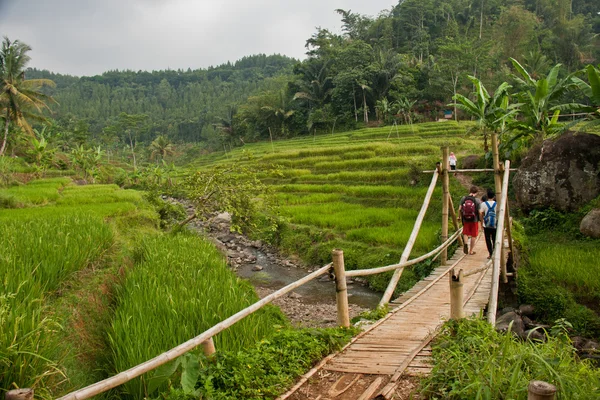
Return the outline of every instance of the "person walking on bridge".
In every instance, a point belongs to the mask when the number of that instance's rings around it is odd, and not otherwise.
[[[496,214],[496,207],[495,194],[492,189],[487,189],[487,200],[482,202],[480,208],[480,212],[483,217],[484,236],[485,238],[487,249],[489,254],[488,259],[492,257],[494,247],[494,243],[496,234],[497,221]]]
[[[464,245],[463,249],[464,253],[472,255],[475,254],[474,248],[479,232],[479,225],[483,218],[482,217],[480,210],[481,201],[477,197],[478,188],[475,186],[471,186],[469,193],[469,195],[462,197],[459,204],[459,212],[461,216],[463,227]]]

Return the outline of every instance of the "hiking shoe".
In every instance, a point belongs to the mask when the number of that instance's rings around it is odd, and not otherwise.
[[[468,254],[468,244],[465,243],[463,246],[463,252],[466,254]]]

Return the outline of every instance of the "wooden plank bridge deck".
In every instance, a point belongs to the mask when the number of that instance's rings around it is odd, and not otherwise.
[[[390,304],[393,309],[387,316],[361,334],[340,352],[323,363],[314,372],[318,370],[303,386],[311,385],[317,388],[319,376],[331,378],[329,372],[340,378],[335,383],[329,382],[330,389],[325,394],[321,393],[319,400],[329,400],[370,399],[378,393],[393,392],[395,385],[401,375],[427,374],[431,369],[429,342],[443,322],[450,318],[450,294],[449,281],[452,268],[457,272],[461,269],[466,273],[480,269],[488,262],[485,242],[481,236],[475,247],[476,255],[464,255],[461,249],[457,250],[455,255],[449,259],[447,265],[438,267],[427,277]],[[491,286],[492,266],[463,278],[464,308],[466,316],[480,313],[488,303]],[[308,388],[296,386],[293,394],[289,393],[281,398],[300,399],[317,399]],[[341,394],[338,386],[345,385],[349,387]],[[357,390],[349,390],[351,386],[356,386]],[[391,395],[377,398],[392,398]]]

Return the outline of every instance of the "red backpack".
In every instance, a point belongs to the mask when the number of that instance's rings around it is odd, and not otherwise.
[[[477,217],[476,202],[474,198],[470,196],[467,196],[464,201],[461,210],[463,221],[468,222],[473,222],[477,221]]]

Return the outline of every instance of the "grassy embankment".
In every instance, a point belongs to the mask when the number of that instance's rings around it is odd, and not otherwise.
[[[400,126],[398,134],[389,127],[369,129],[326,135],[247,145],[230,153],[203,157],[194,163],[197,168],[236,160],[260,171],[266,171],[272,166],[278,168],[277,172],[264,172],[261,177],[270,184],[280,205],[281,214],[288,222],[278,231],[274,241],[285,251],[298,255],[308,264],[323,265],[331,261],[331,249],[338,248],[344,250],[346,268],[351,269],[368,268],[392,264],[398,261],[412,229],[431,178],[430,174],[421,174],[421,170],[434,168],[437,161],[441,159],[441,146],[446,145],[461,158],[464,154],[480,154],[480,140],[466,133],[471,124],[447,122],[422,124],[412,126]],[[416,256],[435,248],[440,242],[441,220],[441,184],[439,183],[412,254]],[[424,263],[404,271],[397,292],[405,291],[429,272],[430,264]],[[390,273],[368,278],[372,287],[382,291],[389,281]],[[456,201],[465,191],[455,179],[451,179],[451,191]]]
[[[72,186],[68,178],[44,180],[0,190],[3,207],[0,211],[0,245],[3,250],[0,259],[0,271],[3,281],[0,293],[0,392],[16,387],[33,387],[40,398],[53,398],[140,363],[196,335],[257,300],[253,288],[237,278],[227,269],[223,257],[203,239],[189,234],[167,235],[159,231],[157,214],[142,197],[140,192],[120,189],[113,185]],[[219,351],[236,353],[274,334],[274,326],[286,325],[279,310],[269,307],[216,336],[215,341]],[[114,391],[118,398],[142,398],[148,394],[149,376],[144,376]],[[321,356],[339,344],[330,341],[338,333],[329,333],[306,345]],[[278,378],[290,380],[303,370],[304,361],[287,359],[294,367]],[[264,387],[263,382],[254,382],[255,390],[282,391],[281,386]]]
[[[537,310],[537,317],[546,322],[551,323],[561,317],[572,323],[576,333],[600,339],[600,258],[600,241],[584,237],[579,231],[579,225],[582,218],[591,208],[600,206],[600,199],[596,199],[578,212],[565,214],[551,210],[533,212],[524,221],[524,245],[527,250],[519,275],[518,287],[520,300],[524,303],[533,304]]]
[[[464,400],[479,399],[527,399],[527,388],[530,380],[542,380],[557,386],[557,399],[561,400],[575,399],[592,400],[600,397],[600,370],[592,365],[588,360],[580,361],[562,325],[553,328],[547,341],[543,342],[523,341],[510,333],[498,333],[493,327],[483,320],[449,321],[434,342],[433,349],[434,368],[430,376],[422,382],[422,388],[427,398]]]

